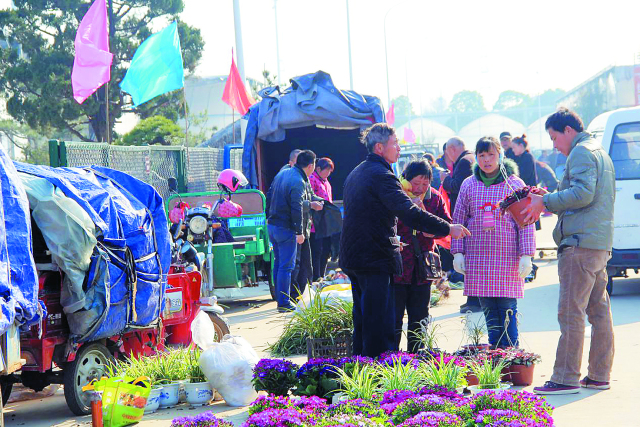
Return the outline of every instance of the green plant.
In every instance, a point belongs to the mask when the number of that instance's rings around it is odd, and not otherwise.
[[[429,317],[420,321],[420,326],[421,328],[419,332],[410,331],[409,333],[414,334],[419,339],[420,343],[420,349],[429,353],[435,353],[438,349],[438,338],[442,335],[438,332],[441,327],[442,326],[434,322],[432,316]]]
[[[294,311],[291,318],[286,323],[282,334],[274,344],[269,345],[268,350],[274,357],[285,357],[306,352],[306,338],[334,338],[343,333],[351,333],[353,328],[352,311],[353,303],[329,298],[319,293],[315,293],[309,303],[305,305],[299,310]]]
[[[433,358],[427,362],[423,363],[418,366],[418,371],[428,385],[445,387],[450,390],[454,390],[466,384],[465,376],[466,372],[466,368],[457,364],[455,357],[445,361],[445,357],[441,354]]]
[[[184,352],[184,361],[187,365],[186,370],[187,377],[191,383],[195,383],[206,382],[207,379],[202,370],[199,364],[199,360],[202,353],[203,352],[197,347],[193,349],[186,349]]]
[[[342,368],[335,368],[340,384],[340,390],[344,392],[350,399],[359,399],[372,400],[374,395],[380,392],[380,380],[378,370],[378,366],[371,364],[363,364],[355,363],[350,373],[345,372]]]
[[[384,392],[391,390],[417,390],[426,384],[424,377],[422,377],[418,367],[413,363],[408,363],[404,364],[398,359],[394,359],[393,364],[381,366],[376,370],[379,378],[379,387]]]
[[[473,320],[469,312],[462,320],[465,328],[465,333],[469,340],[469,344],[475,346],[479,346],[482,342],[483,337],[487,334],[486,326],[483,318],[479,317],[476,321]]]
[[[485,389],[493,389],[498,388],[503,375],[502,370],[509,364],[503,360],[496,360],[486,359],[481,362],[479,361],[472,362],[470,366],[474,374],[478,379],[478,388]]]

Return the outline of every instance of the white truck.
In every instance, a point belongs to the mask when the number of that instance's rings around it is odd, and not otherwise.
[[[613,111],[609,113],[603,130],[593,129],[591,125],[588,130],[598,136],[598,131],[602,132],[602,146],[609,154],[613,161],[616,177],[616,197],[614,209],[614,235],[612,257],[607,266],[608,278],[607,290],[610,295],[613,291],[613,283],[614,277],[627,277],[627,270],[633,270],[638,273],[640,266],[640,107],[632,107]]]

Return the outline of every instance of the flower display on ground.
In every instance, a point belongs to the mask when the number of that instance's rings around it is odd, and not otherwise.
[[[243,425],[243,427],[301,427],[312,426],[316,424],[314,415],[309,413],[303,412],[294,408],[287,408],[283,409],[269,409],[252,414]]]
[[[328,413],[332,415],[346,414],[347,415],[360,415],[369,418],[379,418],[383,419],[387,417],[384,411],[377,402],[373,402],[360,399],[354,399],[341,402],[328,406]]]
[[[261,359],[255,366],[253,370],[253,376],[252,381],[254,386],[257,391],[265,391],[277,395],[287,395],[289,391],[297,384],[296,372],[299,370],[299,366],[290,361],[282,359]]]
[[[173,419],[172,422],[171,427],[233,427],[232,423],[219,419],[210,411],[208,411],[194,416],[180,417]]]
[[[456,415],[444,412],[425,411],[427,412],[421,412],[413,417],[400,424],[403,427],[456,427],[464,425],[462,418]]]
[[[249,410],[250,415],[270,409],[279,409],[292,408],[307,412],[320,414],[322,412],[326,411],[328,407],[326,400],[315,396],[294,396],[290,397],[286,396],[280,396],[270,395],[268,396],[260,396],[250,405]]]

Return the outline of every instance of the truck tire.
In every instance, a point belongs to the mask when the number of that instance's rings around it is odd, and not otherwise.
[[[2,400],[2,405],[6,405],[10,397],[12,390],[13,386],[13,382],[10,382],[0,381]]]
[[[92,379],[100,379],[105,373],[107,365],[113,358],[110,352],[104,345],[97,343],[91,343],[82,346],[76,356],[74,361],[67,363],[64,369],[64,391],[65,399],[69,408],[74,414],[79,416],[90,414],[91,410],[90,405],[90,397],[82,391],[82,388],[88,384]]]
[[[223,336],[229,334],[230,332],[229,326],[227,320],[223,317],[215,313],[207,312],[208,315],[213,323],[216,334],[216,342],[220,342],[222,340]]]
[[[606,286],[606,290],[610,297],[613,293],[613,278],[612,276],[608,276],[608,281]]]

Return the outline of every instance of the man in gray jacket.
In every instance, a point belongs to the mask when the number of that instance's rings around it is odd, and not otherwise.
[[[527,219],[530,223],[538,218],[544,208],[558,215],[558,222],[553,233],[554,239],[558,246],[558,267],[560,283],[558,317],[561,334],[558,344],[553,374],[544,386],[533,388],[536,394],[569,394],[579,392],[580,387],[603,390],[610,389],[610,375],[614,354],[614,336],[609,297],[606,291],[607,277],[606,266],[611,254],[613,239],[613,221],[615,193],[615,175],[612,160],[599,144],[584,130],[582,121],[576,113],[565,108],[561,108],[547,119],[545,126],[557,150],[567,156],[566,170],[557,193],[547,193],[543,190],[537,195],[533,195]],[[588,374],[580,381],[585,328],[585,312],[592,327]]]

